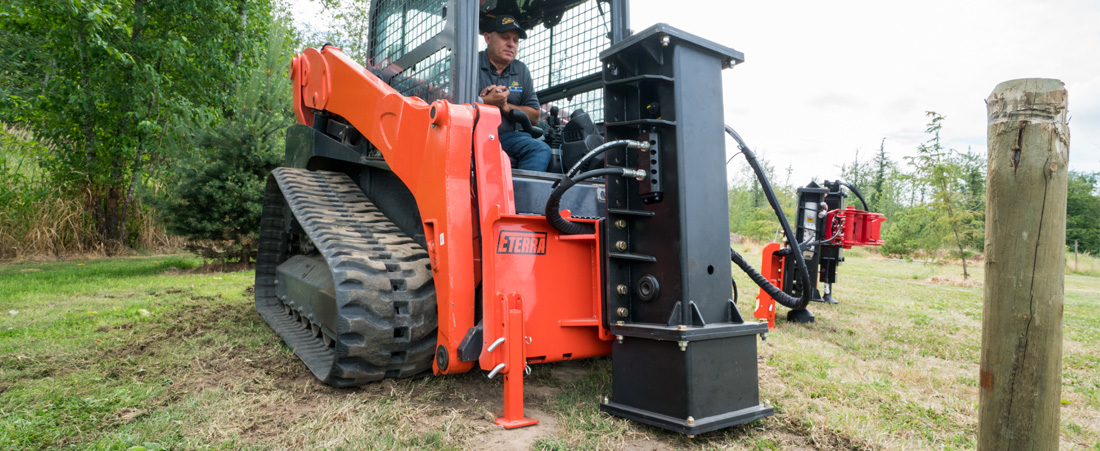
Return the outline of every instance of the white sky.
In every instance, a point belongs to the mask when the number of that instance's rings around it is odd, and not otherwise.
[[[1063,81],[1068,89],[1071,137],[1070,169],[1081,171],[1100,171],[1100,0],[927,0],[911,2],[859,0],[766,2],[631,0],[631,28],[636,32],[660,21],[740,51],[746,54],[746,62],[724,72],[725,118],[758,153],[773,163],[783,183],[785,167],[793,166],[792,184],[801,185],[813,178],[834,179],[840,176],[840,165],[856,158],[871,159],[883,137],[888,154],[896,161],[915,152],[917,145],[927,139],[925,111],[932,110],[946,116],[941,137],[947,148],[984,150],[986,146],[986,111],[984,100],[999,82],[1019,78],[1055,78]],[[306,0],[290,0],[298,22],[324,23],[304,17],[319,12],[319,6]],[[733,175],[744,163],[739,157],[728,168]],[[732,141],[726,152],[732,155]]]

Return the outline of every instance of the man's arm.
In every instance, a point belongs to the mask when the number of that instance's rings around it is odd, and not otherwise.
[[[508,104],[501,110],[506,114],[510,114],[512,109],[517,109],[523,112],[527,115],[530,120],[532,125],[536,124],[538,122],[540,115],[537,109],[533,108],[529,106],[523,106]]]
[[[507,103],[507,98],[509,94],[509,90],[505,87],[500,85],[493,85],[482,90],[480,94],[483,103],[490,105],[496,106],[501,109],[502,115],[506,116],[510,114],[512,110],[517,109],[526,114],[533,124],[537,123],[540,115],[537,109],[533,107],[524,105],[516,105]]]

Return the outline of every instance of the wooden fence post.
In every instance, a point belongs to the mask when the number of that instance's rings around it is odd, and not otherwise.
[[[988,188],[982,344],[980,374],[978,450],[1055,450],[1059,448],[1062,341],[1068,153],[1070,136],[1067,121],[1067,92],[1062,81],[1050,79],[1019,79],[998,84],[986,101],[988,113]]]

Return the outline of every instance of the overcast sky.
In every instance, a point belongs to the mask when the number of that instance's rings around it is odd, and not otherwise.
[[[1081,171],[1100,171],[1100,0],[924,0],[920,2],[870,1],[799,1],[767,2],[631,0],[631,28],[638,31],[660,21],[746,53],[746,62],[724,72],[725,118],[759,154],[771,161],[781,174],[790,165],[794,171],[790,182],[800,186],[812,178],[834,179],[840,176],[840,165],[856,158],[870,159],[884,137],[887,152],[899,162],[925,140],[926,111],[935,111],[946,117],[940,137],[948,148],[986,150],[986,110],[984,101],[999,82],[1019,78],[1055,78],[1064,82],[1068,91],[1071,136],[1070,169]],[[308,0],[297,0],[297,15],[307,16],[311,6]],[[736,173],[744,163],[740,157],[730,164],[730,173]]]

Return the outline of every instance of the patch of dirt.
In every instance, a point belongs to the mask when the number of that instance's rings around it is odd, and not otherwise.
[[[248,314],[259,315],[249,309],[250,305],[208,304],[189,304],[164,317],[163,321],[152,325],[127,323],[115,326],[101,326],[96,332],[132,330],[126,337],[127,341],[120,346],[111,347],[101,350],[99,360],[108,360],[118,362],[124,362],[141,355],[155,355],[163,353],[172,353],[171,348],[181,342],[215,330],[221,321],[224,327],[235,327],[240,324],[247,324],[250,320]],[[199,297],[192,300],[201,300]]]
[[[252,265],[248,262],[241,263],[241,262],[220,263],[212,262],[196,268],[193,271],[197,273],[205,273],[209,274],[216,273],[227,273],[238,272],[252,269]]]
[[[173,315],[175,316],[165,329],[164,333],[168,339],[187,338],[212,329],[220,322],[224,321],[230,324],[242,324],[248,321],[243,321],[248,315],[247,308],[250,306],[222,304],[192,304],[184,307]],[[205,297],[197,297],[192,300],[213,300]]]
[[[210,262],[194,268],[187,269],[183,269],[175,267],[170,267],[162,272],[163,275],[176,276],[202,274],[212,274],[233,273],[253,269],[253,265],[234,262],[224,264],[216,262]]]
[[[660,451],[670,448],[666,443],[662,442],[645,439],[633,439],[625,441],[623,448],[623,451]]]
[[[9,386],[9,384],[5,383],[0,383],[0,393],[2,393],[6,391]]]
[[[131,408],[122,408],[115,412],[115,414],[121,422],[125,423],[129,423],[143,415],[145,411],[141,409]]]
[[[161,272],[162,275],[175,276],[186,275],[191,274],[191,270],[184,270],[177,268],[173,266]],[[181,289],[176,292],[182,291]]]
[[[124,323],[126,324],[122,324],[114,326],[102,326],[96,329],[95,332],[104,332],[112,330],[128,330],[133,328],[133,324],[129,323]]]
[[[972,288],[983,287],[983,282],[972,277],[966,281],[955,277],[934,276],[924,280],[931,284],[938,285],[942,285]]]
[[[511,429],[506,429],[491,422],[496,418],[486,418],[481,420],[488,424],[487,430],[475,436],[470,442],[477,444],[478,449],[485,451],[506,451],[530,449],[535,442],[541,438],[558,436],[562,435],[562,430],[555,416],[547,413],[537,408],[525,407],[525,416],[539,421],[538,425]]]
[[[579,361],[566,361],[554,364],[550,368],[551,374],[553,378],[564,383],[569,384],[574,383],[586,376],[592,371],[585,362]]]

